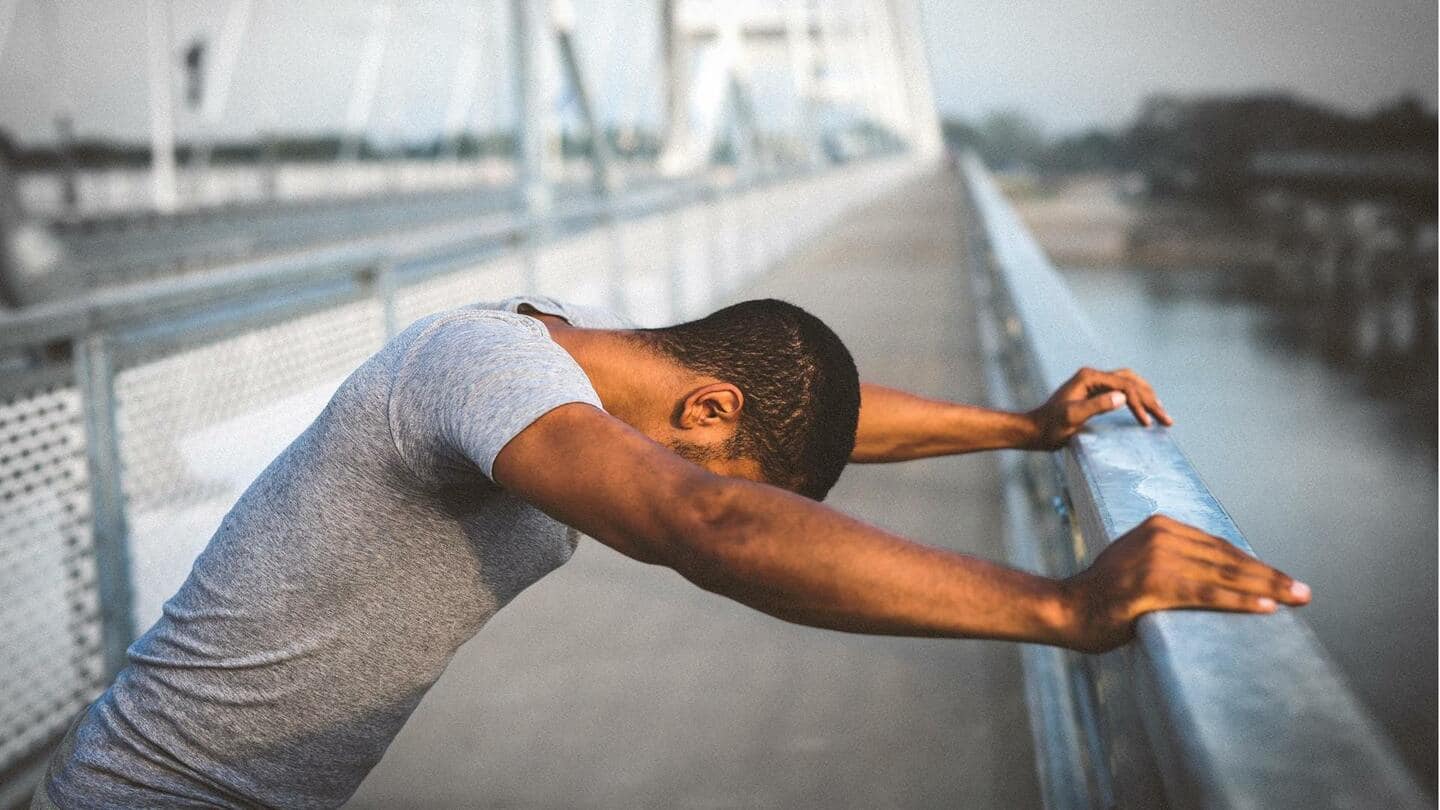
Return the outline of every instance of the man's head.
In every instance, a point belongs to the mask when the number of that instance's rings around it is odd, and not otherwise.
[[[667,443],[685,458],[714,468],[725,462],[742,462],[757,468],[762,480],[821,501],[840,475],[853,449],[860,402],[859,383],[854,362],[841,340],[823,322],[796,306],[767,298],[734,304],[696,321],[633,333],[643,344],[707,383],[686,386],[674,409]]]

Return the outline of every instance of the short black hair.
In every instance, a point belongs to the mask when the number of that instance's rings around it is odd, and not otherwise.
[[[860,403],[859,380],[854,361],[839,337],[822,321],[794,304],[772,299],[746,301],[725,307],[701,319],[658,329],[640,330],[637,334],[660,352],[692,371],[736,385],[745,397],[735,436],[729,447],[732,457],[755,459],[768,482],[820,501],[837,481],[853,450]]]

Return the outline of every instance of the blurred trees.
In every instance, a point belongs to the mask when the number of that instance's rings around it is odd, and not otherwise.
[[[993,168],[1031,170],[1048,176],[1101,171],[1137,171],[1143,173],[1154,193],[1216,198],[1234,198],[1255,184],[1257,156],[1322,155],[1339,163],[1374,165],[1375,156],[1419,166],[1420,173],[1435,171],[1436,116],[1417,100],[1404,97],[1368,115],[1352,115],[1287,94],[1188,97],[1160,94],[1145,99],[1131,123],[1114,130],[1093,129],[1049,138],[1033,120],[1014,110],[996,112],[975,123],[954,119],[944,121],[944,135],[951,148],[976,150]]]
[[[954,149],[974,149],[991,167],[999,169],[1026,169],[1055,174],[1126,169],[1131,163],[1123,135],[1096,128],[1052,138],[1047,136],[1041,127],[1023,113],[1015,110],[1005,110],[989,114],[976,125],[951,117],[943,122],[945,141]]]

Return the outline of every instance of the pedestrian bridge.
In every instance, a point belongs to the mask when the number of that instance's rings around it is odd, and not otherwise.
[[[125,644],[151,623],[239,492],[309,421],[348,372],[404,325],[429,312],[526,290],[624,310],[643,324],[673,322],[746,297],[781,296],[820,314],[847,340],[866,379],[936,396],[1013,408],[1030,407],[1080,365],[1108,361],[1048,263],[977,162],[955,171],[903,151],[829,169],[725,185],[682,184],[558,207],[544,219],[501,215],[467,231],[326,248],[104,291],[0,316],[0,349],[8,366],[1,402],[5,644],[0,754],[7,803],[23,796],[54,739],[122,664]],[[1130,807],[1421,806],[1420,792],[1295,613],[1258,618],[1179,612],[1142,618],[1136,643],[1104,657],[994,642],[872,638],[786,625],[586,541],[569,564],[529,589],[463,649],[351,803],[355,807],[494,805],[635,807],[826,806]],[[1059,454],[1004,453],[849,469],[830,499],[834,506],[914,539],[1064,577],[1145,516],[1160,510],[1249,547],[1167,435],[1103,418]]]
[[[1039,804],[1017,647],[1005,644],[865,637],[789,625],[700,590],[669,571],[635,563],[590,540],[567,565],[524,593],[463,650],[351,804],[356,807],[457,806],[480,796],[497,805],[644,807],[1033,807]],[[901,178],[876,200],[859,204],[765,272],[728,291],[716,303],[768,295],[799,303],[831,324],[851,347],[864,378],[941,397],[983,401],[985,388],[970,289],[960,270],[966,246],[958,222],[961,189],[952,174],[930,171]],[[837,508],[911,537],[994,559],[1001,558],[1001,490],[994,459],[974,457],[849,468],[828,501]]]
[[[135,61],[79,78],[73,96],[145,76],[149,144],[110,143],[124,159],[82,159],[75,132],[102,132],[95,109],[56,109],[56,140],[17,163],[0,143],[0,304],[0,386],[0,809],[23,804],[68,722],[105,688],[245,486],[312,420],[344,377],[406,325],[433,311],[528,292],[617,309],[645,326],[685,320],[744,297],[781,296],[819,314],[847,340],[866,379],[944,398],[1029,409],[1081,365],[1114,366],[1048,261],[975,160],[944,166],[916,0],[604,3],[534,2],[283,4],[286,12],[229,1],[213,42],[168,0],[147,0],[131,39],[104,37]],[[1420,791],[1296,612],[1256,618],[1185,612],[1143,617],[1132,645],[1103,657],[1008,643],[863,637],[786,625],[586,541],[570,563],[529,589],[462,650],[350,804],[357,808],[476,806],[605,807],[1424,807]],[[1144,517],[1160,511],[1250,547],[1165,431],[1141,431],[1118,417],[1097,419],[1060,453],[998,453],[847,470],[830,503],[907,536],[1060,578],[1071,574]],[[273,137],[226,119],[231,89],[277,98],[334,92],[348,86],[346,113],[323,138],[291,120]],[[449,95],[442,126],[399,136],[395,119],[424,128],[401,97]],[[413,56],[453,55],[453,81],[403,68]],[[312,84],[313,43],[352,52]],[[61,21],[0,0],[0,46],[10,19]],[[100,6],[65,25],[109,29]],[[20,85],[48,70],[15,70]]]

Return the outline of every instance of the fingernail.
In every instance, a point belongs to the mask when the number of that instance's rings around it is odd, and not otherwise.
[[[1111,407],[1113,408],[1122,406],[1126,401],[1126,397],[1124,393],[1120,392],[1112,392],[1110,399]]]
[[[1296,599],[1308,599],[1311,594],[1311,589],[1304,582],[1294,581],[1290,587],[1290,592]]]
[[[1276,609],[1276,603],[1273,599],[1266,597],[1257,598],[1257,606],[1262,610],[1268,611]]]

